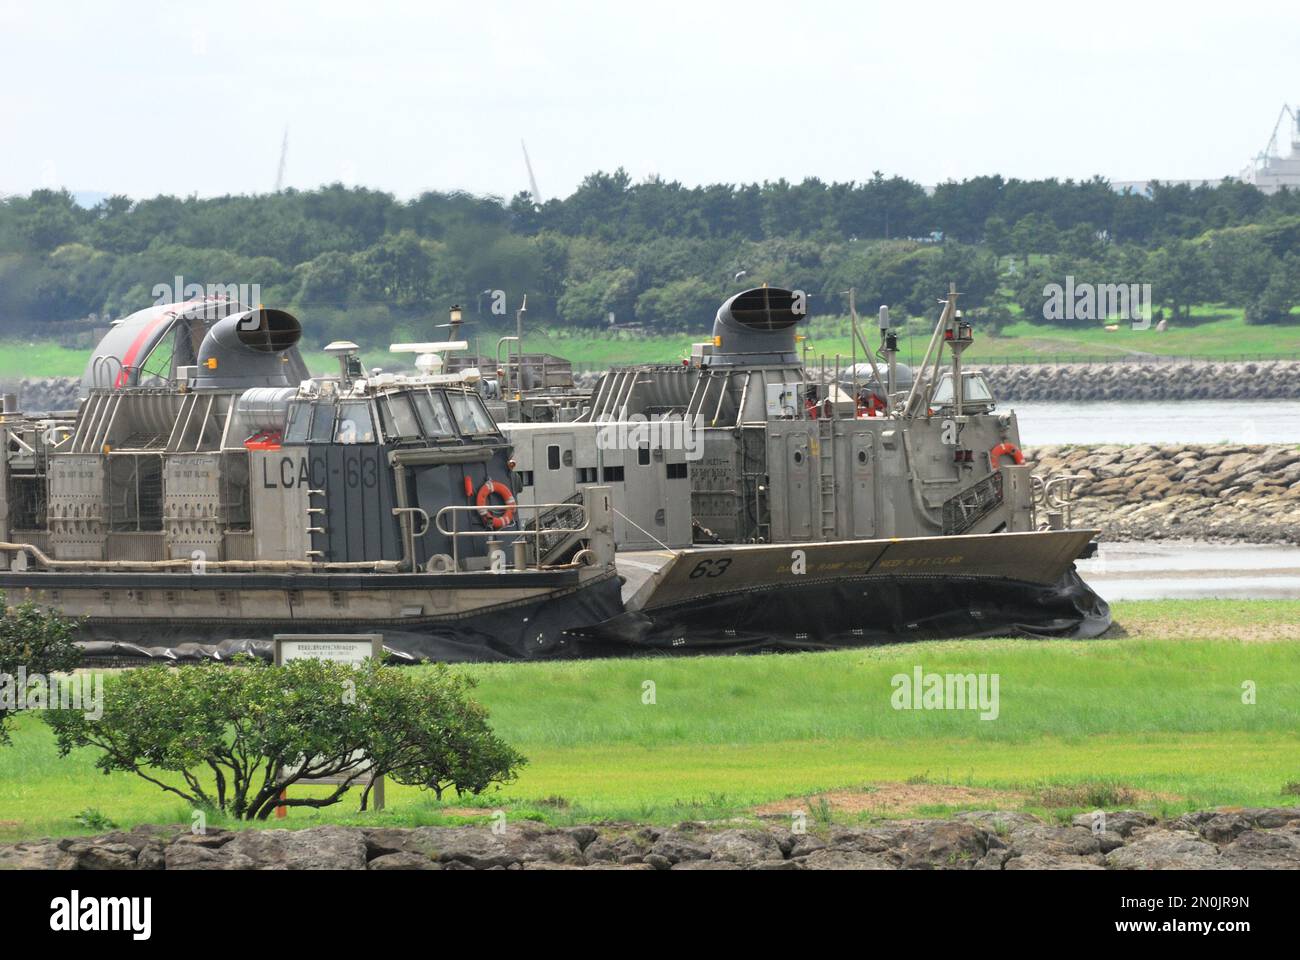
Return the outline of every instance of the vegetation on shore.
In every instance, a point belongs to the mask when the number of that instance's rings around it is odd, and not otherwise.
[[[1288,786],[1300,781],[1300,650],[1288,625],[1300,620],[1300,601],[1202,601],[1116,603],[1117,636],[1095,641],[976,640],[895,645],[818,654],[607,660],[553,663],[476,665],[460,668],[478,680],[477,698],[491,711],[493,730],[529,759],[516,784],[472,798],[435,798],[413,787],[389,786],[386,812],[358,815],[350,802],[322,810],[293,809],[271,827],[336,822],[401,825],[484,822],[499,808],[511,818],[566,823],[611,819],[656,822],[752,815],[756,806],[847,790],[863,800],[847,816],[950,813],[955,806],[1003,806],[1062,816],[1096,806],[1141,806],[1161,814],[1225,804],[1293,805]],[[87,832],[86,822],[190,822],[192,811],[129,773],[100,774],[88,749],[59,759],[53,736],[37,716],[19,715],[13,725],[13,746],[0,749],[0,839]],[[927,673],[989,673],[1000,677],[998,719],[981,720],[976,710],[894,710],[891,679],[919,666]],[[873,795],[899,783],[927,788],[912,806],[873,808]],[[1015,800],[985,796],[954,803],[945,787],[998,790]],[[643,703],[646,680],[654,683],[654,704]]]
[[[1046,284],[1149,285],[1153,317],[1186,326],[1197,303],[1220,302],[1253,324],[1293,323],[1300,298],[1300,194],[1286,191],[1270,196],[1231,180],[1210,188],[1156,184],[1150,194],[1116,193],[1105,180],[1028,182],[994,176],[942,184],[930,192],[900,177],[827,184],[816,179],[690,188],[657,180],[635,183],[622,171],[591,174],[572,195],[536,206],[525,193],[510,200],[434,192],[403,202],[386,193],[339,185],[260,196],[109,198],[86,210],[66,191],[46,190],[0,199],[0,340],[68,338],[150,305],[215,290],[292,310],[311,320],[306,335],[318,345],[342,337],[380,348],[397,339],[421,339],[459,303],[488,344],[508,330],[526,295],[531,322],[549,328],[593,332],[632,328],[656,335],[700,335],[720,300],[739,290],[765,282],[806,291],[811,316],[843,316],[851,288],[864,312],[888,302],[898,318],[931,318],[936,300],[956,281],[967,317],[988,333],[1017,322],[1098,332],[1116,304],[1067,309],[1059,318],[1046,308]]]

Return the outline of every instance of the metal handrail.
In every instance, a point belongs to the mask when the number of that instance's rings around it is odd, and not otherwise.
[[[1072,503],[1071,499],[1073,482],[1084,479],[1081,475],[1062,475],[1048,479],[1044,484],[1043,489],[1044,504],[1049,510],[1054,507],[1060,510],[1065,528],[1070,528]],[[1058,487],[1065,491],[1059,495],[1055,492]]]
[[[471,512],[477,513],[482,509],[475,505],[450,505],[442,507],[434,516],[434,527],[443,535],[452,539],[453,565],[459,570],[459,537],[499,537],[510,534],[517,534],[517,540],[533,537],[535,554],[539,565],[542,554],[540,541],[543,534],[583,534],[589,529],[590,520],[585,503],[563,503],[517,504],[516,509],[521,515],[524,510],[532,510],[535,528],[531,531],[522,528],[516,531],[509,531],[502,529],[472,530],[460,531],[454,518],[453,529],[449,530],[443,524],[443,516],[450,513],[455,519],[460,513]],[[558,508],[577,509],[581,511],[581,527],[542,527],[539,520],[542,511]],[[498,507],[488,509],[502,509]]]

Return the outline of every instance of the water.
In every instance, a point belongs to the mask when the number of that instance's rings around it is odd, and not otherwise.
[[[1222,598],[1226,599],[1300,599],[1300,547],[1285,545],[1228,544],[1187,541],[1164,541],[1151,543],[1102,542],[1097,557],[1076,562],[1082,577],[1106,600]]]
[[[1010,408],[1017,413],[1022,443],[1027,446],[1068,443],[1083,444],[1254,443],[1300,443],[1300,402],[1281,400],[1219,401],[1195,400],[1191,401],[1005,402],[998,409]]]

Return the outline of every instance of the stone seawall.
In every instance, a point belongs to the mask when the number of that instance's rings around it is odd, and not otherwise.
[[[27,412],[69,411],[77,409],[79,402],[78,394],[80,382],[79,378],[27,378],[19,380],[0,381],[0,393],[11,393],[17,395],[20,408]]]
[[[1076,364],[982,365],[973,356],[968,365],[983,372],[999,401],[1067,401],[1300,399],[1300,361],[1216,362],[1132,362]]]
[[[1178,538],[1300,543],[1300,446],[1290,445],[1173,445],[1044,446],[1024,451],[1040,476],[1074,474],[1082,478],[1074,484],[1072,526],[1100,528],[1108,540],[1139,540]]]
[[[1300,361],[1214,362],[1132,362],[1076,364],[982,365],[973,356],[967,365],[983,371],[1000,401],[1086,401],[1224,399],[1300,399]],[[25,410],[73,409],[77,406],[77,378],[53,378],[0,382],[0,391],[17,393]],[[576,375],[582,387],[592,388],[600,375],[589,372]]]
[[[486,827],[369,828],[326,826],[296,830],[213,830],[193,836],[186,826],[144,827],[99,836],[36,841],[0,846],[0,869],[153,870],[331,869],[336,870],[494,870],[581,869],[667,870],[950,869],[971,870],[1066,869],[1300,869],[1300,807],[1193,812],[1164,821],[1138,810],[1107,812],[1104,830],[1093,831],[1093,814],[1076,815],[1070,825],[1052,824],[1022,812],[965,812],[945,820],[900,820],[860,826],[831,826],[796,834],[782,827],[692,823],[662,828],[631,824],[550,828],[537,824],[514,824],[499,835]]]

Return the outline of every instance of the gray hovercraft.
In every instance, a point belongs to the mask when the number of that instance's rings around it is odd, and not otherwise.
[[[394,345],[417,359],[413,375],[367,372],[351,342],[330,344],[339,373],[313,378],[299,355],[300,323],[288,313],[210,299],[152,308],[115,323],[87,364],[79,411],[41,415],[7,407],[0,425],[0,588],[84,619],[83,640],[96,659],[223,657],[244,650],[266,655],[273,634],[382,632],[386,648],[399,659],[487,660],[677,652],[808,649],[969,635],[1097,636],[1109,623],[1109,610],[1072,569],[1097,531],[1069,529],[1067,481],[1038,482],[1020,460],[1015,414],[996,412],[986,383],[960,363],[971,336],[950,295],[923,364],[905,377],[886,330],[880,355],[835,377],[815,376],[797,357],[798,295],[766,286],[731,297],[718,313],[712,337],[683,365],[616,368],[582,396],[542,382],[532,423],[497,423],[505,401],[525,399],[508,362],[495,380],[457,358],[464,342]]]

